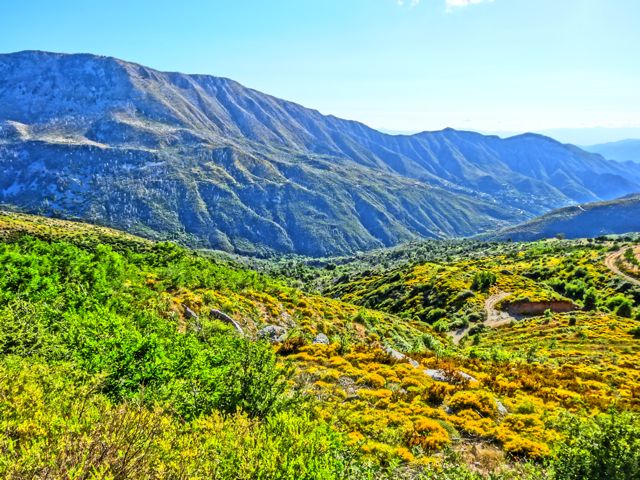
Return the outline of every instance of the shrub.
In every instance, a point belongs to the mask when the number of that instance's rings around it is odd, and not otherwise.
[[[449,435],[446,429],[439,423],[437,421],[426,418],[421,418],[414,422],[413,427],[408,439],[408,444],[412,446],[418,446],[427,451],[431,451],[438,450],[450,443]]]
[[[497,408],[495,400],[490,393],[483,391],[460,391],[453,395],[448,401],[449,407],[455,411],[472,410],[484,416],[491,417],[495,417],[497,413]]]
[[[181,478],[317,480],[376,478],[376,470],[362,462],[356,452],[347,447],[345,439],[326,424],[313,420],[306,411],[277,413],[262,420],[237,412],[226,415],[215,412],[187,422],[160,408],[148,408],[136,403],[114,404],[94,388],[101,382],[99,377],[90,378],[69,364],[50,366],[19,360],[0,364],[0,396],[3,400],[0,413],[4,433],[0,438],[0,478],[107,478],[118,479]]]
[[[439,308],[434,308],[430,310],[429,310],[424,317],[424,320],[428,323],[432,324],[438,320],[439,320],[446,316],[447,313],[445,309]]]
[[[585,292],[583,299],[583,305],[585,310],[591,311],[596,309],[597,303],[597,294],[596,289],[592,287]]]
[[[493,272],[485,271],[481,271],[476,273],[475,272],[471,286],[471,290],[487,292],[491,286],[495,284],[497,280],[497,276]]]
[[[616,314],[620,316],[628,318],[632,317],[633,307],[633,305],[631,301],[627,299],[623,302],[619,304],[615,311]]]
[[[640,478],[640,420],[632,414],[612,411],[608,414],[600,416],[592,421],[581,421],[575,418],[571,418],[566,426],[567,434],[567,442],[558,446],[557,455],[552,464],[552,468],[556,478],[564,480],[581,479],[599,479],[634,480]]]

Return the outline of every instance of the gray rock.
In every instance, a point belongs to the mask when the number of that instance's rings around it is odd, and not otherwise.
[[[318,333],[314,339],[313,338],[313,343],[316,344],[322,344],[329,345],[330,341],[328,337],[323,333]]]
[[[195,331],[200,332],[202,331],[202,325],[199,319],[199,316],[193,310],[186,306],[184,307],[185,315],[186,319],[190,322]]]
[[[274,325],[268,325],[258,331],[257,336],[261,339],[266,339],[274,343],[280,343],[285,340],[286,329],[280,326]]]
[[[496,398],[494,398],[495,404],[497,408],[499,414],[503,416],[508,414],[509,413],[506,407]]]
[[[419,368],[420,366],[419,362],[409,357],[406,357],[409,364],[413,366],[415,368]]]
[[[441,382],[445,382],[449,383],[451,381],[450,380],[443,370],[436,369],[425,369],[423,372],[434,380]]]
[[[406,361],[415,368],[419,368],[420,364],[415,360],[400,352],[392,348],[387,346],[382,349],[394,360],[399,361]]]
[[[343,376],[338,378],[338,383],[344,390],[347,396],[346,400],[348,401],[355,400],[360,398],[357,392],[358,390],[356,386],[356,383],[351,377]]]
[[[220,311],[215,309],[211,309],[210,312],[211,316],[220,321],[228,324],[234,327],[235,330],[243,336],[244,332],[242,328],[237,321],[236,321],[228,315]]]
[[[197,320],[199,317],[193,310],[186,306],[184,308],[186,318],[194,320]]]
[[[406,356],[400,352],[388,346],[383,349],[393,360],[400,361],[405,360]]]
[[[470,382],[477,382],[477,379],[474,377],[464,372],[460,371],[459,370],[458,375],[459,375]]]
[[[452,383],[452,379],[442,370],[438,369],[427,369],[423,372],[433,379],[441,382]],[[469,382],[473,382],[478,381],[474,377],[464,372],[458,371],[457,374],[461,377],[469,381]]]

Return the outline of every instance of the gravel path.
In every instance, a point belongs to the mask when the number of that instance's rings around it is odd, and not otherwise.
[[[625,252],[629,247],[623,247],[623,248],[609,255],[605,259],[605,265],[615,274],[624,278],[631,283],[636,285],[640,285],[640,280],[625,273],[619,268],[617,264],[619,259],[623,256]],[[636,255],[640,254],[640,247],[636,246],[635,251]]]

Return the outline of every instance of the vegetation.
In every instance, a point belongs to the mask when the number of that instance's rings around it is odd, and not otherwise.
[[[638,288],[609,270],[602,259],[623,247],[608,240],[585,242],[555,241],[529,244],[443,243],[387,251],[380,262],[367,255],[313,265],[300,259],[257,264],[265,274],[241,266],[233,259],[189,251],[169,243],[154,243],[98,227],[20,215],[1,215],[0,220],[0,386],[0,475],[4,478],[77,478],[350,479],[371,478],[442,479],[637,478],[640,431]],[[510,317],[510,307],[540,302],[547,311]],[[323,296],[291,287],[302,278],[310,279],[311,290],[324,289]],[[555,302],[568,302],[580,311],[554,311]],[[462,337],[444,333],[453,328],[465,331]],[[297,274],[286,277],[290,266],[296,266]],[[496,311],[508,321],[495,322]]]

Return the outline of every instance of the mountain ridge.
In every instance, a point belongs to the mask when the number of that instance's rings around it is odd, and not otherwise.
[[[597,202],[565,207],[551,212],[519,225],[507,228],[495,234],[488,234],[486,238],[497,240],[530,241],[557,236],[572,238],[584,238],[612,234],[622,234],[640,232],[640,193],[627,195],[613,201]]]
[[[545,137],[522,135],[505,139],[449,129],[406,136],[384,134],[354,120],[344,120],[262,93],[227,78],[159,71],[111,57],[26,51],[0,56],[0,202],[33,212],[83,218],[158,238],[177,238],[189,244],[245,253],[294,252],[317,256],[346,253],[393,245],[413,239],[465,236],[502,227],[571,203],[609,199],[640,190],[640,166],[624,166]]]
[[[623,162],[627,161],[640,162],[640,139],[633,139],[629,139],[606,143],[591,145],[583,147],[584,150],[599,154],[608,159]]]

